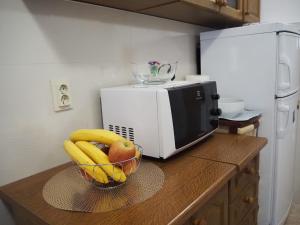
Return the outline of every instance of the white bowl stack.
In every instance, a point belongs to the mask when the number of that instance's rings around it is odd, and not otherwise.
[[[218,101],[219,107],[222,111],[222,113],[221,117],[226,118],[233,118],[237,116],[243,112],[244,110],[245,104],[243,100],[236,98],[220,98],[219,103]]]

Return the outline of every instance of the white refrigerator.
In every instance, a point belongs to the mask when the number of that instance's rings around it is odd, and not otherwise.
[[[297,109],[300,71],[300,44],[299,33],[295,26],[281,24],[259,24],[241,27],[200,33],[201,57],[201,73],[210,75],[212,79],[217,81],[218,91],[223,97],[238,97],[245,100],[246,108],[259,110],[263,112],[259,135],[268,138],[268,144],[262,151],[260,155],[259,213],[258,220],[258,225],[283,225],[288,213],[293,199],[294,165],[296,142]]]

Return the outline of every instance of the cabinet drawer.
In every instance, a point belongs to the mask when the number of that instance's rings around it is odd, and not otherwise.
[[[228,185],[224,185],[226,186],[219,192],[206,204],[191,217],[185,224],[186,225],[228,225]]]
[[[242,221],[240,224],[241,225],[257,225],[257,216],[258,208],[257,206],[253,208]]]
[[[254,183],[249,183],[249,185],[244,188],[243,192],[240,193],[237,197],[229,206],[229,224],[232,225],[240,225],[240,221],[246,216],[251,209],[258,206],[258,183],[252,182]]]
[[[229,202],[233,202],[238,195],[245,189],[245,187],[251,183],[258,183],[259,181],[259,162],[258,157],[256,157],[238,174],[229,182]]]

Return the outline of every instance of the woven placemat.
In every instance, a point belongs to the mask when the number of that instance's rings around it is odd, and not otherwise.
[[[89,212],[105,212],[125,207],[144,201],[152,196],[161,189],[164,182],[164,173],[159,167],[152,163],[146,162],[142,162],[139,167],[136,173],[130,176],[124,185],[111,189],[104,190],[96,187],[82,178],[78,172],[77,168],[74,166],[69,167],[55,175],[46,183],[43,189],[43,197],[46,202],[56,208],[72,211]]]

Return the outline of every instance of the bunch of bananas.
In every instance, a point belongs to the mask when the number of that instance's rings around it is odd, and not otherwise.
[[[126,176],[122,168],[115,165],[111,163],[107,154],[103,150],[99,148],[91,142],[96,142],[104,144],[110,146],[116,142],[129,142],[125,138],[111,131],[106,130],[102,129],[83,129],[72,132],[70,136],[70,140],[64,140],[64,148],[66,152],[74,162],[78,164],[82,170],[95,180],[103,184],[107,184],[111,179],[118,182],[126,182]]]

